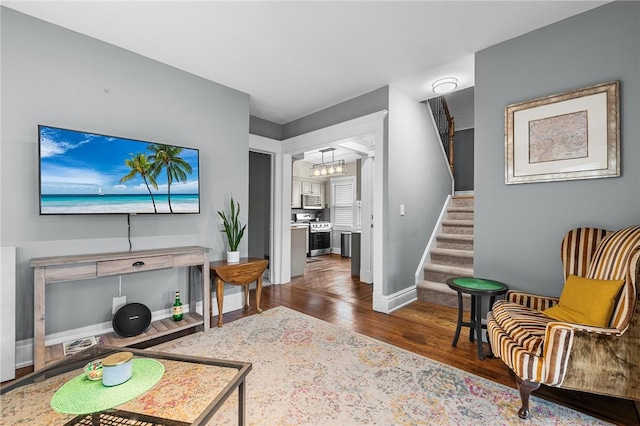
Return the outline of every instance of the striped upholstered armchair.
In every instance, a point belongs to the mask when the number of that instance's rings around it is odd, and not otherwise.
[[[569,278],[582,277],[597,281],[581,280],[597,285],[608,280],[622,281],[611,303],[611,313],[603,326],[595,326],[557,320],[541,312],[562,302],[566,290],[560,298],[545,297],[513,291],[508,292],[506,298],[495,303],[487,318],[488,335],[494,355],[501,358],[514,373],[522,402],[518,415],[523,419],[529,416],[529,396],[541,384],[634,400],[640,409],[640,308],[638,288],[640,284],[640,226],[633,226],[614,232],[591,228],[577,228],[567,233],[562,242],[561,253],[567,289]]]

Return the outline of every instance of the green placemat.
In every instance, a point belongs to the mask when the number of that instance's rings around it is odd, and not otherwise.
[[[480,278],[462,277],[464,278],[457,278],[453,279],[454,283],[462,287],[479,290],[499,290],[505,288],[504,284],[499,282]]]
[[[164,365],[154,359],[142,358],[133,358],[132,363],[132,377],[125,383],[110,387],[103,386],[101,380],[93,381],[89,380],[84,373],[64,384],[53,396],[51,402],[51,407],[58,412],[69,414],[87,414],[102,411],[124,403],[140,395],[150,389],[160,380],[164,373]]]

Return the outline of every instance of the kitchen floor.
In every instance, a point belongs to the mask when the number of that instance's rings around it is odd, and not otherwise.
[[[372,295],[373,297],[372,285],[360,282],[358,277],[351,277],[351,258],[347,257],[341,257],[338,253],[311,257],[312,261],[307,263],[304,274],[298,277],[292,278],[291,285],[296,285],[301,284],[304,289],[319,295],[332,297],[363,308],[371,310],[373,305]]]

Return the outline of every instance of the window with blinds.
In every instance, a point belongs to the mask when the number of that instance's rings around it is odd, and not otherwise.
[[[333,226],[339,228],[354,228],[354,222],[355,192],[354,178],[350,177],[348,178],[341,178],[332,182],[332,187],[333,191],[332,198],[332,217]]]

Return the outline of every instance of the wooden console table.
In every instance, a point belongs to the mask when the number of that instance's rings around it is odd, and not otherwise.
[[[45,286],[48,284],[88,279],[162,269],[195,266],[202,266],[203,314],[199,315],[196,311],[196,300],[190,296],[189,305],[189,313],[185,314],[183,320],[175,322],[170,319],[154,321],[146,332],[129,338],[122,338],[113,333],[102,336],[108,345],[124,347],[201,325],[205,331],[210,328],[210,288],[208,248],[196,246],[182,247],[139,251],[36,258],[32,259],[31,265],[34,269],[34,370],[39,370],[46,365],[63,357],[62,344],[45,347]],[[189,291],[193,295],[193,287]]]
[[[262,286],[262,276],[268,264],[268,260],[256,258],[241,258],[238,263],[229,263],[225,261],[218,261],[210,263],[211,275],[216,281],[216,296],[218,308],[218,327],[223,326],[223,310],[224,288],[225,282],[234,285],[240,285],[244,286],[243,293],[244,291],[245,309],[249,308],[249,286],[252,282],[257,281],[256,296],[257,312],[261,314],[260,302]]]

